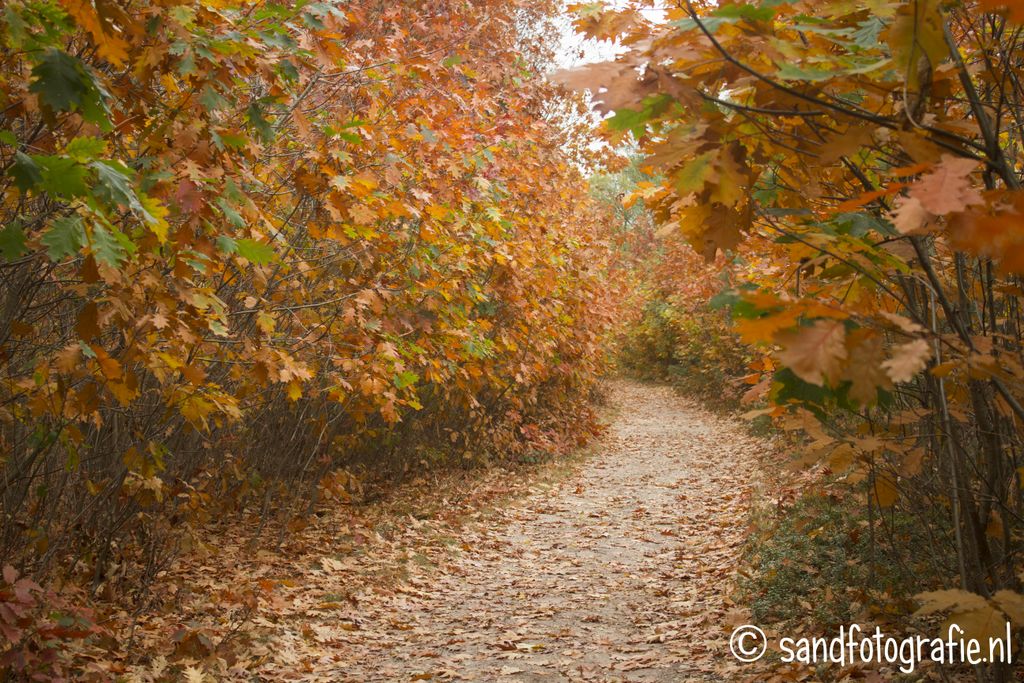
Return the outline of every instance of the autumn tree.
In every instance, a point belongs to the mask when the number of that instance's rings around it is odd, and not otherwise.
[[[0,367],[0,557],[36,578],[61,574],[93,595],[111,596],[129,585],[144,599],[146,584],[204,521],[234,510],[279,511],[294,527],[322,495],[345,494],[348,472],[374,473],[429,444],[457,457],[565,448],[591,429],[584,403],[602,361],[598,350],[609,310],[598,280],[607,258],[574,154],[586,154],[585,140],[569,141],[552,114],[556,92],[539,76],[548,54],[535,39],[556,7],[545,0],[371,3],[134,2],[5,2],[0,23],[0,216]]]
[[[922,568],[935,566],[961,590],[927,602],[926,610],[949,610],[977,636],[1000,630],[1004,617],[1024,626],[1020,592],[1022,508],[1021,470],[1024,381],[1021,340],[1021,280],[1024,264],[1021,181],[1021,27],[1024,5],[989,0],[954,2],[868,0],[864,2],[673,2],[660,19],[648,2],[614,10],[598,4],[577,5],[577,28],[594,38],[619,40],[630,49],[613,62],[591,65],[562,75],[560,81],[591,91],[611,140],[638,139],[659,182],[637,193],[655,213],[664,230],[712,260],[718,252],[739,253],[742,278],[727,294],[738,335],[771,356],[749,398],[766,398],[777,421],[806,429],[816,461],[868,494],[864,501],[884,529],[898,513],[926,518],[936,543],[914,548],[908,559]]]

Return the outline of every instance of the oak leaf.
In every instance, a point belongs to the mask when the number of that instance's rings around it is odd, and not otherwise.
[[[61,5],[80,27],[86,30],[91,36],[99,54],[116,66],[121,66],[128,58],[128,44],[110,24],[109,20],[99,14],[91,1],[87,0],[60,0]]]
[[[892,388],[892,384],[882,365],[884,357],[883,338],[879,335],[864,329],[857,329],[849,335],[848,344],[849,363],[842,377],[851,382],[849,396],[863,405],[874,403],[877,398],[879,389],[888,390]]]
[[[970,175],[978,166],[978,162],[971,159],[943,155],[941,160],[930,173],[924,175],[913,184],[908,191],[908,196],[918,201],[922,209],[937,216],[965,210],[968,206],[983,203],[981,194],[971,181]]]
[[[915,613],[915,615],[925,615],[947,610],[956,609],[963,611],[978,609],[985,607],[987,603],[982,596],[971,592],[959,589],[946,589],[934,591],[924,592],[913,596],[923,604]]]
[[[908,196],[906,197],[898,197],[894,202],[894,207],[889,216],[891,221],[898,232],[905,235],[919,233],[932,217],[932,214],[927,211],[917,197]]]
[[[979,4],[981,9],[987,12],[1005,12],[1010,20],[1017,23],[1024,23],[1024,0],[979,0]]]
[[[993,596],[993,599],[1003,612],[1010,617],[1013,622],[1018,626],[1024,625],[1024,596],[1020,593],[1004,589],[996,592]]]
[[[888,508],[893,506],[899,498],[899,490],[895,482],[889,476],[882,474],[877,474],[874,479],[873,492],[874,501],[880,508]]]
[[[776,340],[783,348],[777,355],[780,361],[802,380],[815,385],[822,386],[826,380],[832,382],[838,377],[848,353],[845,344],[846,331],[842,322],[827,320],[818,320],[811,326],[776,335]]]
[[[932,347],[925,339],[918,339],[896,347],[893,356],[881,364],[892,381],[898,383],[908,382],[917,374],[925,368],[932,355]]]
[[[954,623],[961,628],[966,639],[973,639],[982,643],[987,643],[993,640],[1007,637],[1007,620],[1004,614],[998,609],[987,603],[982,607],[975,610],[955,612],[949,616],[944,625],[944,631],[948,632]]]
[[[829,138],[818,158],[818,162],[823,166],[830,166],[836,163],[841,157],[850,156],[856,153],[862,148],[872,144],[875,127],[866,125],[853,125],[842,134]]]

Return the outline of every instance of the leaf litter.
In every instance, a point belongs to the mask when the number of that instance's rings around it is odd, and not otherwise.
[[[474,680],[543,681],[719,681],[751,674],[729,656],[728,636],[742,610],[730,600],[742,548],[756,462],[764,443],[746,434],[739,422],[711,414],[665,387],[619,381],[608,383],[613,419],[604,437],[571,467],[552,465],[527,477],[499,468],[469,475],[456,484],[442,478],[420,479],[369,509],[336,506],[277,549],[251,550],[248,529],[229,527],[209,543],[217,552],[184,558],[154,586],[154,602],[168,609],[138,618],[123,662],[102,661],[105,670],[135,681],[194,680],[331,681]],[[418,496],[423,508],[408,505],[409,496]]]

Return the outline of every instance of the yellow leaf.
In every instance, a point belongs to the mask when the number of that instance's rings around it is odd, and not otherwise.
[[[378,214],[364,204],[359,204],[349,208],[348,213],[355,222],[360,225],[369,225],[376,221]]]
[[[269,313],[264,311],[260,311],[257,316],[257,324],[262,331],[267,334],[271,334],[275,330],[276,324],[275,318]]]
[[[147,221],[149,228],[158,239],[161,244],[166,244],[169,227],[165,217],[169,214],[169,209],[157,200],[145,194],[140,194],[139,199],[142,206],[145,210],[152,218],[152,220]]]
[[[890,46],[900,74],[906,80],[909,91],[918,92],[922,83],[920,60],[926,59],[929,74],[948,56],[948,49],[945,44],[944,29],[945,20],[942,13],[940,0],[919,0],[912,3],[901,4],[898,14],[884,34],[884,38]]]
[[[913,614],[917,616],[930,614],[955,608],[961,611],[968,611],[984,608],[987,603],[983,597],[974,593],[959,589],[947,589],[921,593],[914,596],[923,605]]]
[[[996,592],[993,596],[994,601],[1011,620],[1018,626],[1024,626],[1024,595],[1016,592],[1004,589]]]
[[[446,218],[450,215],[450,211],[448,208],[441,205],[433,205],[433,204],[426,207],[426,212],[432,217],[438,220],[442,220]]]
[[[977,609],[963,612],[954,612],[945,623],[946,633],[954,623],[963,630],[965,639],[973,639],[986,644],[992,639],[998,639],[1006,636],[1007,626],[1006,616],[998,609],[986,603],[985,605]]]
[[[885,508],[891,507],[898,500],[899,492],[895,482],[887,476],[882,474],[876,474],[874,482],[874,495],[876,504],[880,507]]]
[[[215,405],[209,401],[197,395],[193,394],[185,397],[179,405],[179,410],[181,414],[185,419],[194,424],[199,423],[206,427],[206,417],[215,410]]]
[[[742,341],[749,344],[769,341],[781,330],[791,327],[796,324],[800,314],[799,310],[794,307],[789,307],[777,313],[752,319],[741,319],[736,321],[734,326]]]

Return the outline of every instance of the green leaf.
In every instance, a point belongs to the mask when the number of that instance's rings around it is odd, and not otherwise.
[[[87,169],[72,158],[67,156],[27,155],[16,151],[15,160],[8,171],[13,178],[16,186],[23,192],[30,190],[43,191],[59,197],[69,199],[88,195],[88,188],[86,183]]]
[[[642,136],[647,122],[663,114],[674,101],[670,95],[656,95],[646,98],[643,102],[643,109],[639,111],[628,109],[617,110],[614,116],[606,120],[605,125],[612,130],[629,130],[637,137]]]
[[[37,186],[41,184],[43,179],[41,170],[32,157],[19,151],[15,153],[15,161],[8,170],[8,173],[14,180],[16,187],[23,192],[27,192]]]
[[[775,17],[775,10],[771,7],[757,6],[750,4],[730,4],[718,8],[713,11],[712,15],[718,17],[737,19],[745,19],[751,21],[768,21]]]
[[[87,162],[105,154],[107,149],[107,144],[104,140],[94,137],[76,137],[66,146],[64,154],[80,162]]]
[[[709,300],[708,305],[712,310],[721,310],[731,308],[741,301],[740,297],[737,291],[733,289],[727,288],[717,293]]]
[[[419,381],[419,377],[416,373],[409,371],[404,371],[395,375],[393,381],[394,385],[399,389],[402,389],[412,385]]]
[[[187,76],[193,73],[197,70],[194,53],[190,50],[183,55],[180,60],[178,66],[178,73],[183,76]]]
[[[194,28],[195,24],[196,10],[194,7],[179,5],[171,9],[168,13],[169,17],[187,29]]]
[[[221,209],[225,216],[232,225],[239,228],[244,227],[246,223],[242,217],[228,201],[228,200],[222,197],[217,200],[217,204]]]
[[[237,243],[234,239],[224,235],[217,237],[216,242],[219,250],[225,253],[230,254],[237,253]]]
[[[699,17],[700,23],[709,33],[714,34],[720,26],[735,23],[737,19],[729,17]],[[698,28],[697,22],[690,18],[685,18],[671,22],[682,31],[688,31]]]
[[[5,45],[10,47],[21,48],[25,41],[29,36],[26,23],[16,8],[9,5],[5,8],[4,17],[5,27],[3,41]]]
[[[204,88],[200,98],[200,102],[206,111],[211,112],[224,109],[230,106],[230,102],[213,86],[208,84]]]
[[[38,164],[42,172],[42,189],[51,194],[68,199],[86,196],[89,192],[86,180],[88,173],[86,168],[70,157],[60,156],[32,156],[33,160]]]
[[[775,372],[773,379],[773,387],[771,391],[771,399],[778,404],[783,404],[791,401],[799,403],[817,415],[822,415],[821,407],[827,404],[830,398],[835,399],[835,394],[828,388],[811,384],[799,378],[788,368],[783,368]]]
[[[96,259],[113,267],[117,267],[127,256],[124,242],[127,238],[118,231],[113,233],[101,225],[93,225],[91,248]]]
[[[674,176],[676,189],[685,194],[702,190],[712,169],[711,161],[719,155],[718,150],[711,150],[700,155],[686,164],[676,172]]]
[[[882,221],[868,213],[856,212],[852,213],[844,213],[836,215],[831,222],[839,232],[849,234],[855,237],[862,237],[872,231],[891,236],[899,234],[886,222]]]
[[[792,80],[813,82],[817,81],[826,80],[836,75],[837,72],[812,68],[803,68],[788,62],[777,64],[778,68],[777,75],[780,80]]]
[[[130,172],[126,167],[123,171],[118,166],[117,162],[99,161],[90,165],[96,171],[98,184],[96,193],[109,204],[116,206],[123,206],[127,207],[139,202],[131,185]]]
[[[293,63],[288,60],[282,60],[277,66],[277,70],[284,78],[286,80],[293,82],[297,81],[299,78],[299,72]]]
[[[0,233],[0,254],[6,261],[13,261],[29,251],[25,245],[26,239],[20,221],[14,221],[3,229]]]
[[[89,86],[83,81],[81,65],[78,60],[55,48],[51,48],[44,53],[43,58],[32,70],[33,81],[30,86],[30,91],[38,95],[40,103],[55,111],[72,111],[81,106],[82,97],[88,92]]]
[[[747,4],[730,4],[716,9],[708,15],[698,18],[700,23],[707,32],[714,34],[720,26],[734,24],[740,21],[769,21],[773,19],[776,13],[772,7],[766,6],[758,6]],[[670,22],[683,31],[694,30],[699,24],[690,17]]]
[[[871,17],[857,25],[860,27],[851,36],[855,45],[863,49],[871,49],[879,46],[879,37],[882,30],[886,25],[879,17]]]
[[[110,130],[109,112],[104,101],[106,94],[97,83],[88,69],[81,61],[56,48],[48,48],[31,72],[33,79],[28,90],[37,95],[42,106],[53,112],[67,112],[80,111],[86,120],[100,125],[106,129]]]
[[[211,136],[218,149],[222,150],[226,147],[238,150],[244,149],[249,144],[249,138],[243,135],[221,131],[211,130]]]
[[[264,116],[262,110],[257,102],[253,102],[246,110],[246,118],[250,125],[254,127],[262,141],[266,143],[272,141],[275,137],[273,128]]]
[[[143,206],[132,185],[132,179],[133,171],[119,162],[115,161],[96,161],[89,165],[96,171],[98,181],[95,194],[105,201],[108,205],[116,207],[122,206],[129,208],[150,224],[157,222],[156,218]]]
[[[237,254],[257,265],[261,265],[276,260],[277,254],[270,245],[250,239],[240,239],[235,241],[236,249]]]
[[[76,255],[86,242],[86,236],[82,220],[79,216],[70,216],[56,219],[52,223],[48,231],[42,236],[41,241],[46,248],[48,256],[52,261],[57,262],[68,256]]]

